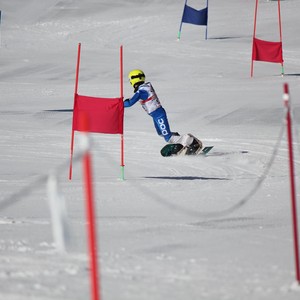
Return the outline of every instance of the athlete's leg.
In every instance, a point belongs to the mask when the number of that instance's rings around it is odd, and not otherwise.
[[[172,136],[172,132],[171,132],[167,116],[165,111],[162,107],[151,113],[155,126],[156,130],[159,135],[164,137],[164,139],[168,142],[171,136]]]

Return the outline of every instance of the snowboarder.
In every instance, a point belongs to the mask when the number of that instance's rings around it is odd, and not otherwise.
[[[136,69],[131,71],[130,70],[128,77],[130,82],[134,89],[134,95],[129,99],[124,99],[124,108],[130,107],[139,101],[143,108],[152,118],[158,135],[163,137],[165,141],[171,144],[182,144],[184,147],[189,148],[194,151],[196,148],[201,150],[202,146],[201,142],[194,137],[190,134],[186,134],[181,136],[178,132],[171,132],[166,112],[162,106],[158,97],[151,83],[149,82],[145,82],[145,73],[141,70]]]

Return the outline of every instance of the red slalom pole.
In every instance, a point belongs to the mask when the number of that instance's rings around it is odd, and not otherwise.
[[[254,40],[256,36],[256,28],[257,18],[258,4],[258,0],[256,0],[255,6],[254,23],[253,39],[252,46],[252,50],[251,67],[251,77],[253,77],[253,69],[254,67],[253,56]]]
[[[100,300],[100,286],[98,272],[97,247],[97,236],[95,216],[94,197],[93,188],[92,169],[91,156],[89,150],[87,149],[84,155],[83,160],[83,170],[85,189],[86,207],[87,225],[89,257],[90,257],[90,272],[91,294],[91,300]],[[81,131],[88,132],[88,121],[86,115],[82,115],[80,120],[81,124]],[[82,141],[84,148],[88,142],[87,140]],[[87,138],[87,136],[82,136],[82,139]]]
[[[289,159],[290,177],[291,195],[292,217],[293,227],[294,249],[295,256],[295,260],[296,280],[300,286],[300,276],[299,253],[298,230],[297,212],[296,197],[296,190],[295,185],[294,166],[293,149],[292,130],[292,122],[290,110],[289,95],[288,83],[284,83],[284,92],[283,97],[284,103],[287,109],[287,118],[286,116],[287,124],[287,133],[288,141]]]
[[[79,43],[78,46],[77,62],[76,67],[75,87],[74,92],[74,96],[73,113],[73,117],[74,119],[75,106],[76,96],[78,92],[78,88],[79,72],[80,61],[81,49],[81,43]],[[72,165],[73,157],[74,139],[74,125],[72,121],[72,125],[71,142],[70,159],[69,176],[69,180],[73,179],[72,178]]]
[[[282,44],[282,30],[281,13],[280,4],[280,0],[278,0],[278,11],[279,27],[280,41]],[[281,74],[282,76],[284,75],[284,71],[283,60],[281,63]]]
[[[124,96],[123,87],[123,47],[121,44],[120,49],[120,96],[123,101]],[[121,180],[124,180],[124,169],[125,165],[124,160],[124,135],[122,132],[121,137],[121,159],[120,163],[121,171]]]

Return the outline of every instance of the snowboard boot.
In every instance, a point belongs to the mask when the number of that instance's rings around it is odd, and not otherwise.
[[[193,136],[191,134],[190,136],[194,138],[193,139],[192,143],[188,146],[187,147],[185,154],[186,155],[195,155],[199,153],[200,153],[200,152],[202,148],[202,142]]]
[[[178,141],[180,138],[180,134],[177,132],[172,132],[172,134],[169,140],[168,139],[168,143],[173,144],[179,143],[178,142]]]
[[[177,133],[173,133],[171,137],[168,142],[168,143],[173,144],[180,144],[184,146],[185,147],[189,146],[193,141],[193,139],[194,137],[188,134],[180,135]]]

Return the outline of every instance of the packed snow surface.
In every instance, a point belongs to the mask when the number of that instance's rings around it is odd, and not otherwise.
[[[285,75],[281,76],[281,65],[254,61],[254,77],[250,76],[255,0],[209,1],[208,39],[204,40],[206,27],[183,24],[181,40],[177,40],[184,0],[46,0],[0,0],[1,19],[0,78],[0,187],[0,299],[11,300],[90,299],[90,271],[87,244],[85,201],[81,161],[74,161],[72,182],[68,178],[73,104],[78,43],[82,43],[78,92],[82,95],[117,98],[120,94],[119,50],[123,44],[124,64],[124,97],[131,97],[133,92],[126,75],[132,69],[142,69],[153,85],[168,114],[171,130],[183,133],[192,133],[213,149],[207,156],[163,158],[159,153],[165,141],[156,134],[152,121],[138,104],[125,110],[124,136],[125,144],[125,180],[120,180],[120,135],[91,134],[92,146],[93,185],[95,194],[101,298],[105,300],[184,300],[188,299],[229,300],[292,300],[300,298],[300,288],[296,281],[290,194],[289,167],[284,103],[282,99],[283,84],[288,82],[293,110],[295,171],[296,187],[299,182],[299,142],[298,138],[300,98],[300,0],[281,0],[284,69]],[[65,200],[69,234],[65,253],[59,252],[53,238],[46,177],[51,173],[58,179],[60,197]],[[279,41],[277,1],[259,0],[256,37],[264,40]],[[189,0],[189,5],[199,9],[205,6],[206,1]],[[76,155],[80,148],[79,135],[76,131],[74,150]]]

